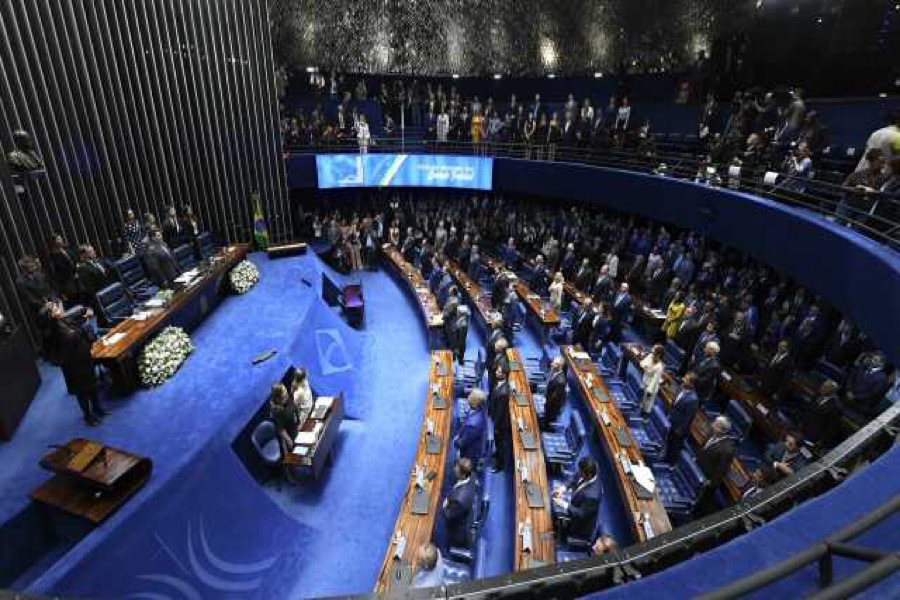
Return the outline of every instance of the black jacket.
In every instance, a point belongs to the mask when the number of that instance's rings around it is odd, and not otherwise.
[[[553,374],[548,381],[545,394],[545,401],[544,422],[548,423],[553,421],[559,417],[566,400],[566,377],[563,370]]]
[[[163,287],[170,287],[180,272],[174,255],[164,243],[152,242],[147,246],[144,257],[145,262],[149,278],[158,286]]]
[[[65,319],[55,319],[52,324],[51,342],[54,346],[53,353],[61,366],[67,389],[70,394],[76,395],[89,394],[96,390],[97,384],[93,360],[91,354],[91,343],[86,333],[79,325],[69,322]]]
[[[697,454],[697,464],[706,477],[713,488],[718,488],[724,479],[731,463],[736,453],[736,447],[733,439],[725,436],[710,446],[702,448]]]

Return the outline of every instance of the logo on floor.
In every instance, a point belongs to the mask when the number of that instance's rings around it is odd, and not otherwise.
[[[320,368],[322,375],[330,375],[354,369],[353,368],[341,335],[339,331],[335,329],[321,329],[315,331],[315,338],[319,361]]]

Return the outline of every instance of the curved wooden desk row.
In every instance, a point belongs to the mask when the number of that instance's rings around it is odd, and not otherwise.
[[[777,418],[777,408],[770,398],[731,370],[723,368],[720,378],[720,389],[730,398],[738,400],[751,416],[754,422],[768,439],[772,441],[781,441],[788,430],[783,423]]]
[[[511,370],[509,378],[511,397],[509,404],[510,423],[512,430],[512,439],[516,512],[515,570],[520,571],[555,562],[555,537],[551,510],[549,486],[538,421],[529,383],[519,351],[515,349],[508,349],[507,353],[511,366],[518,367]],[[532,508],[534,497],[539,495],[544,506]],[[526,449],[523,436],[530,437],[532,450]],[[529,505],[529,488],[533,502]],[[523,475],[527,477],[526,484]]]
[[[526,282],[521,278],[517,276],[515,288],[518,295],[525,305],[531,322],[534,323],[540,333],[542,341],[546,341],[550,330],[560,326],[561,321],[558,312],[549,302],[544,302],[538,294],[532,292]],[[501,272],[510,270],[503,263],[487,255],[482,255],[482,263],[497,277]]]
[[[193,327],[225,294],[224,278],[231,268],[246,258],[250,244],[236,244],[222,249],[210,259],[208,268],[190,285],[177,291],[164,308],[142,311],[146,318],[138,319],[132,317],[121,322],[93,344],[91,352],[94,359],[109,366],[113,376],[114,386],[118,392],[125,392],[138,387],[137,370],[137,357],[142,347],[151,337],[170,324],[188,328]],[[115,338],[115,343],[107,343]]]
[[[448,260],[446,263],[448,271],[468,300],[468,304],[472,307],[474,311],[485,331],[489,331],[491,325],[502,323],[502,314],[498,311],[494,310],[491,304],[491,299],[484,293],[480,289],[478,284],[467,275],[456,263]]]
[[[627,421],[616,405],[596,367],[587,355],[577,346],[563,346],[561,350],[570,370],[570,376],[574,378],[579,393],[589,408],[604,447],[615,471],[616,478],[623,501],[630,515],[630,521],[636,541],[642,542],[671,530],[672,526],[656,491],[647,499],[639,497],[633,483],[634,479],[630,472],[633,465],[644,465],[643,458],[636,441],[632,437]]]
[[[452,356],[449,350],[432,351],[431,358],[428,394],[423,424],[414,464],[391,539],[376,583],[375,592],[381,594],[393,588],[400,589],[408,587],[416,568],[416,553],[421,546],[432,541],[433,529],[439,508],[441,489],[444,480],[451,429],[454,397]]]
[[[436,298],[431,292],[426,282],[419,271],[412,264],[408,263],[397,248],[390,244],[383,244],[382,249],[388,263],[393,267],[393,271],[406,282],[407,287],[416,299],[428,333],[429,347],[433,349],[438,347],[441,339],[441,333],[443,326],[443,316]]]
[[[735,502],[740,501],[745,492],[754,486],[748,472],[740,459],[735,457],[730,466],[724,482],[724,489],[730,501]],[[698,448],[703,446],[711,435],[711,422],[705,411],[701,408],[697,412],[691,426],[691,439]],[[671,407],[681,388],[673,374],[666,370],[660,389],[660,395],[667,407]],[[648,353],[647,347],[636,343],[626,343],[622,345],[624,358],[634,363],[640,372],[640,362]]]

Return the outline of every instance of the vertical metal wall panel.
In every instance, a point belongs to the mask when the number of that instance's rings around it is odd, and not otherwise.
[[[0,4],[0,145],[5,153],[11,149],[14,129],[29,130],[45,163],[46,172],[26,180],[27,197],[24,203],[7,168],[0,164],[0,311],[10,312],[16,322],[29,323],[15,285],[17,260],[25,253],[46,254],[45,242],[51,232],[63,232],[72,244],[92,243],[105,257],[116,258],[124,210],[132,207],[138,214],[152,212],[161,219],[168,204],[191,204],[203,223],[221,242],[248,241],[252,236],[251,191],[259,191],[274,241],[291,236],[290,213],[280,143],[267,3],[261,0],[3,0]]]

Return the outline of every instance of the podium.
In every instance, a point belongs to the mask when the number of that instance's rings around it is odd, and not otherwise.
[[[20,326],[14,330],[10,336],[0,340],[0,439],[10,440],[28,409],[40,385],[41,381],[36,362],[36,357],[24,327]]]
[[[40,503],[57,508],[72,515],[83,518],[94,524],[99,524],[112,514],[142,487],[148,480],[152,470],[152,460],[84,438],[76,438],[57,448],[42,458],[40,466],[56,475],[31,493],[31,498]]]

